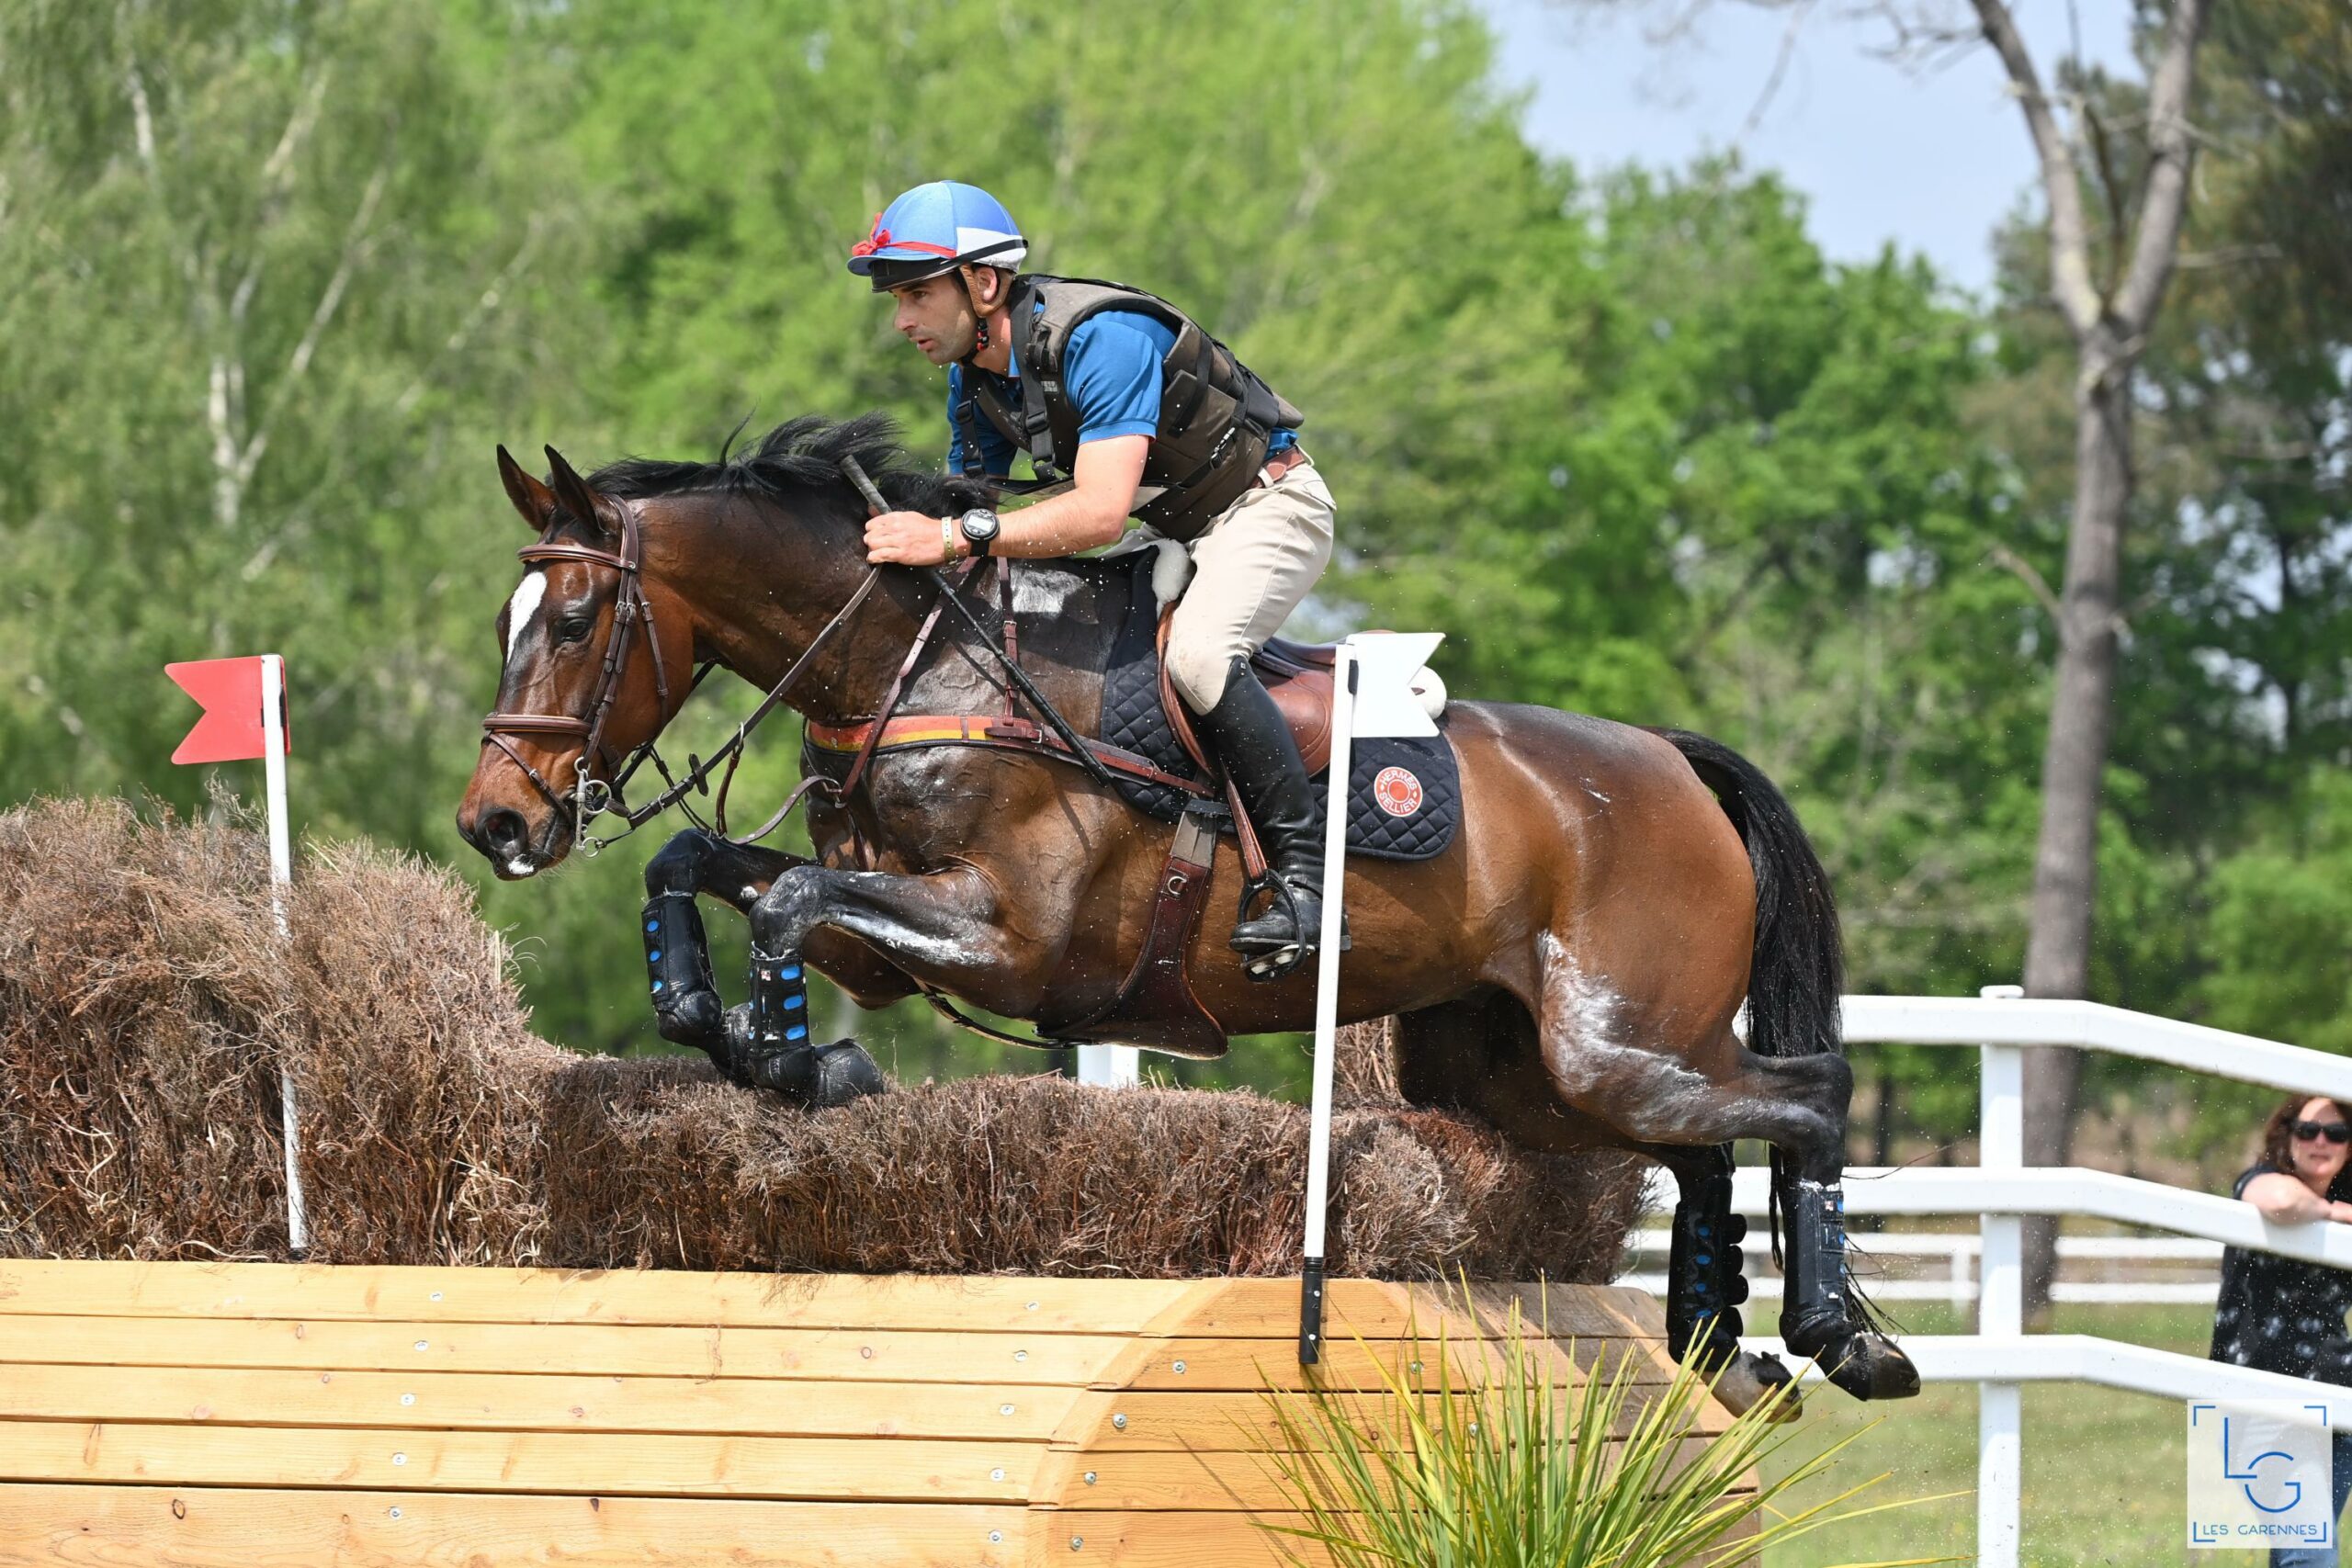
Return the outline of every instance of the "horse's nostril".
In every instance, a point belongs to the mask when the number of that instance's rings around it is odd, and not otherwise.
[[[483,815],[478,825],[479,843],[497,857],[511,859],[520,856],[527,846],[527,829],[519,813],[508,808],[497,808]]]

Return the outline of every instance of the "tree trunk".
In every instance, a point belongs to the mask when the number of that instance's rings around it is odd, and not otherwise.
[[[2075,492],[2042,784],[2042,804],[2023,984],[2030,998],[2082,998],[2088,990],[2102,774],[2109,748],[2119,644],[2121,536],[2132,484],[2131,442],[2132,363],[2103,325],[2083,342],[2076,392],[2077,449]],[[2026,1054],[2023,1152],[2032,1167],[2067,1164],[2082,1071],[2080,1051],[2045,1047]],[[2031,1216],[2025,1223],[2025,1307],[2030,1323],[2046,1320],[2054,1262],[2055,1221]]]

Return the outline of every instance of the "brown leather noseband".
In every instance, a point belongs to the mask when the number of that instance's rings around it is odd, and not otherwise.
[[[641,581],[642,536],[638,507],[634,502],[616,502],[622,516],[620,546],[617,553],[576,542],[539,540],[516,552],[527,566],[572,559],[615,570],[620,581],[597,685],[585,716],[493,712],[483,719],[483,745],[496,745],[560,813],[569,804],[574,814],[575,834],[613,803],[615,787],[595,775],[615,776],[604,754],[604,734],[625,675],[632,645],[640,623],[652,657],[658,705],[664,723],[671,713],[665,664]],[[509,735],[556,736],[581,739],[582,748],[575,763],[574,789],[569,797],[561,794],[519,752]]]

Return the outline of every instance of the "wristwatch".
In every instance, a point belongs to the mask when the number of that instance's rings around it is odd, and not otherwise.
[[[960,522],[961,532],[970,555],[977,557],[986,557],[1001,533],[1001,520],[995,511],[986,508],[975,508],[964,513]]]

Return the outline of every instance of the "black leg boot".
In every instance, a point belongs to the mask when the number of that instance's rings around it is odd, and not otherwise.
[[[729,1059],[722,1067],[737,1083],[777,1092],[810,1109],[829,1109],[867,1094],[884,1092],[887,1085],[872,1058],[851,1040],[819,1046],[811,1042],[803,962],[796,950],[770,955],[754,943],[752,953],[752,1001],[728,1015]]]
[[[1244,659],[1233,660],[1223,694],[1212,710],[1195,716],[1195,731],[1227,773],[1255,829],[1269,863],[1268,886],[1249,889],[1229,945],[1247,958],[1252,977],[1272,979],[1287,975],[1312,957],[1319,945],[1323,847],[1311,782],[1285,720]],[[1271,895],[1262,911],[1251,918],[1248,910],[1261,891]]]
[[[642,908],[641,921],[650,973],[650,987],[659,1032],[665,1040],[715,1053],[724,1051],[723,1008],[709,965],[707,938],[693,893],[664,892],[656,894]]]
[[[1740,1354],[1739,1338],[1745,1327],[1738,1307],[1748,1296],[1739,1244],[1747,1233],[1746,1220],[1732,1212],[1732,1176],[1722,1170],[1682,1183],[1670,1231],[1668,1297],[1668,1349],[1679,1360],[1695,1345],[1700,1370],[1713,1372]]]
[[[1785,1230],[1783,1340],[1792,1353],[1817,1360],[1826,1378],[1855,1397],[1865,1400],[1908,1397],[1919,1392],[1919,1378],[1910,1360],[1890,1338],[1865,1326],[1849,1296],[1841,1184],[1796,1177],[1782,1182],[1779,1194]]]

